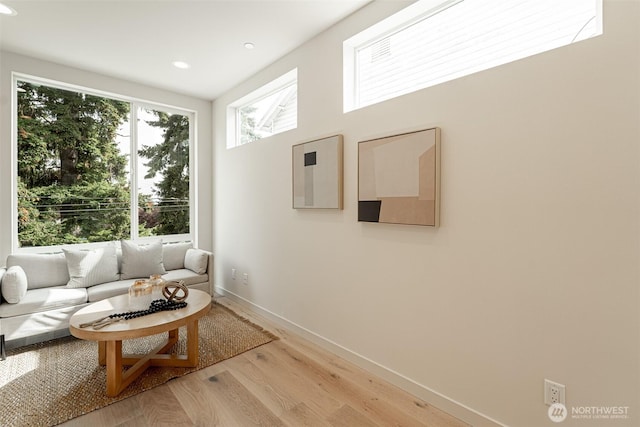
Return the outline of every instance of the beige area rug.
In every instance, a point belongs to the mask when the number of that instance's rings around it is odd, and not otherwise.
[[[105,396],[105,383],[106,368],[97,364],[97,343],[68,337],[10,350],[5,361],[0,361],[0,426],[6,427],[37,426],[53,426],[155,387],[175,378],[206,367],[277,339],[274,335],[251,323],[219,304],[213,304],[210,312],[199,320],[199,365],[195,368],[149,368],[117,397],[112,398]],[[123,353],[140,353],[147,352],[166,340],[166,334],[152,336],[123,342]],[[176,350],[185,354],[186,329],[181,327],[179,342],[175,344]]]

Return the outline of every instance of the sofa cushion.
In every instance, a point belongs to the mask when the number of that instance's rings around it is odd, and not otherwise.
[[[192,248],[194,245],[190,242],[185,243],[172,243],[163,245],[163,263],[165,270],[169,271],[170,270],[182,269],[184,266],[185,257],[187,250]]]
[[[129,288],[137,279],[126,279],[117,281],[100,284],[87,288],[88,300],[90,302],[95,302],[107,298],[128,293]]]
[[[28,253],[22,253],[18,254],[12,254],[7,257],[7,267],[18,265],[22,267],[26,274],[28,285],[28,289],[34,289],[55,286],[65,285],[69,281],[69,277],[65,255],[62,253],[36,254]]]
[[[13,266],[8,268],[1,279],[2,280],[1,287],[1,292],[5,301],[11,304],[18,303],[25,295],[27,291],[27,277],[21,266]]]
[[[16,316],[39,312],[82,304],[87,302],[87,292],[85,288],[70,289],[65,286],[52,287],[33,289],[28,290],[19,303],[13,304],[0,304],[0,318]]]
[[[166,281],[178,281],[183,280],[187,286],[189,286],[200,283],[207,282],[208,280],[208,274],[198,274],[188,269],[169,270],[166,274],[162,275],[162,279]]]
[[[122,254],[121,279],[138,278],[147,278],[154,274],[162,274],[166,273],[163,263],[162,241],[160,240],[144,245],[139,245],[134,242],[123,240],[121,242]]]
[[[203,274],[207,272],[208,258],[208,254],[202,250],[196,249],[188,249],[185,256],[185,268],[186,268],[198,274]]]
[[[105,246],[93,249],[85,250],[63,249],[67,262],[70,279],[66,286],[69,288],[89,287],[99,284],[118,280],[119,276],[115,245],[111,243]]]

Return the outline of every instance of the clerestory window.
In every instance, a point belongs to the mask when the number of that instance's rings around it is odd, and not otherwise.
[[[471,74],[602,34],[602,0],[502,0],[464,1],[421,0],[343,42],[344,70],[344,112],[350,111]]]
[[[253,142],[297,127],[297,69],[295,69],[230,104],[227,109],[227,149]]]

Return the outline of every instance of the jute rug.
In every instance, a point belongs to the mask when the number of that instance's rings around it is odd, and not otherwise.
[[[210,312],[199,320],[199,365],[194,368],[149,368],[117,397],[112,398],[105,395],[106,368],[97,364],[97,343],[68,337],[7,351],[7,359],[0,362],[0,425],[4,427],[41,426],[52,426],[132,396],[162,384],[172,379],[206,367],[277,339],[274,335],[247,321],[220,304],[213,304]],[[123,352],[130,353],[148,352],[166,340],[166,334],[162,334],[123,342]],[[179,341],[174,346],[181,353],[185,353],[186,331],[181,328]]]

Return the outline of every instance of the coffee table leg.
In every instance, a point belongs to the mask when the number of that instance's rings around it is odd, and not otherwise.
[[[197,319],[187,324],[187,359],[190,367],[195,367],[198,365],[199,355],[199,348],[198,325],[198,321]]]
[[[99,365],[104,366],[106,365],[106,342],[104,341],[98,341],[98,359]]]
[[[168,342],[143,357],[123,356],[122,351],[122,341],[99,341],[99,361],[106,363],[106,394],[111,397],[115,397],[148,367],[154,366],[197,367],[199,359],[198,319],[187,323],[187,354],[176,357],[164,354],[175,342],[178,338],[178,329],[169,331]],[[127,371],[123,373],[123,364],[132,365]]]
[[[122,341],[107,341],[106,344],[106,395],[113,397],[119,394],[122,382]]]

